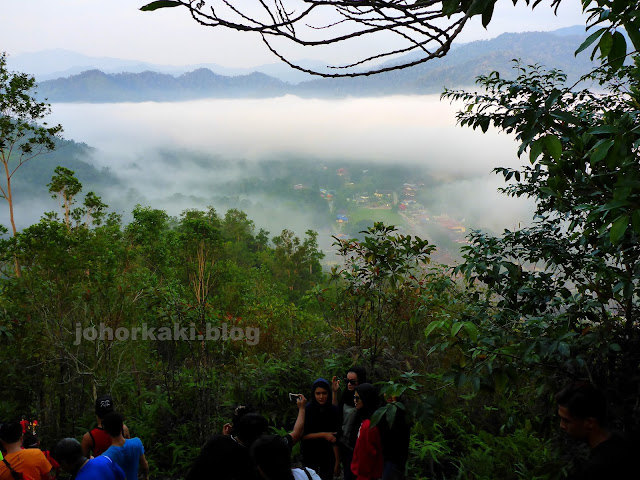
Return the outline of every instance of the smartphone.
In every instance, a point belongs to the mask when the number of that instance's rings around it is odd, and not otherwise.
[[[297,401],[300,396],[300,394],[288,393],[290,401],[297,402]]]

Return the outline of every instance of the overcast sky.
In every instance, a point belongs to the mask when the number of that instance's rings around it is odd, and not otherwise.
[[[0,50],[12,55],[56,48],[66,49],[93,56],[104,56],[138,60],[161,64],[180,65],[202,63],[214,63],[231,67],[248,67],[276,61],[257,35],[199,26],[184,8],[165,9],[154,12],[141,12],[138,8],[152,0],[2,0],[2,27],[0,31]],[[520,0],[521,5],[514,7],[511,0],[499,0],[490,26],[486,31],[477,20],[466,28],[458,40],[464,42],[492,38],[504,32],[546,31],[585,23],[579,0],[563,0],[556,17],[549,6],[550,0],[544,0],[533,12]],[[333,62],[350,61],[349,52],[345,47],[332,50],[329,54]],[[293,58],[315,59],[328,53],[306,50],[292,53]],[[258,0],[241,0],[245,6]]]

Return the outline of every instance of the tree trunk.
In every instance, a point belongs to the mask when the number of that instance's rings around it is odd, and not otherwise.
[[[12,195],[11,184],[11,176],[8,169],[8,163],[3,161],[7,183],[7,187],[6,198],[9,205],[10,220],[13,234],[14,238],[17,234],[17,230],[14,217],[13,199]],[[14,253],[15,271],[16,277],[21,277],[20,265],[18,260],[17,253]]]

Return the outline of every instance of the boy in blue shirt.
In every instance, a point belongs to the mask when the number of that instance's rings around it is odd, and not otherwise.
[[[108,457],[124,471],[127,480],[138,480],[138,470],[141,470],[144,479],[148,479],[149,470],[147,461],[145,457],[143,444],[139,438],[125,439],[122,433],[123,423],[123,419],[121,415],[114,412],[106,415],[103,420],[103,426],[112,439],[112,445],[102,455]]]

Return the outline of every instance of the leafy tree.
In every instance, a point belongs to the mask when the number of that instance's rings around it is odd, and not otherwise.
[[[271,264],[271,270],[275,278],[286,285],[292,300],[300,296],[322,279],[322,268],[320,261],[325,255],[318,250],[317,237],[317,232],[310,230],[305,231],[306,237],[302,242],[292,231],[285,229],[280,235],[273,238],[273,243],[275,247]]]
[[[587,378],[620,399],[617,405],[627,428],[637,427],[638,349],[640,342],[640,242],[640,177],[637,169],[640,140],[640,59],[634,55],[634,65],[623,66],[617,56],[612,60],[601,39],[599,47],[604,65],[585,79],[599,83],[606,93],[595,93],[588,89],[577,91],[564,84],[565,76],[559,71],[516,65],[518,76],[513,80],[501,78],[495,73],[477,79],[484,92],[445,91],[443,97],[463,101],[466,107],[458,113],[459,124],[487,130],[491,126],[515,135],[520,144],[518,154],[528,153],[529,167],[495,169],[509,182],[503,191],[511,196],[531,196],[537,203],[534,225],[495,237],[478,232],[470,234],[471,245],[465,248],[465,262],[457,268],[470,282],[485,285],[486,296],[477,295],[476,318],[481,331],[476,343],[467,338],[443,336],[452,326],[446,322],[435,324],[426,332],[432,337],[436,331],[445,345],[466,345],[469,364],[458,370],[458,380],[470,379],[477,389],[484,383],[499,391],[517,387],[524,372],[551,391],[566,378]]]
[[[224,0],[159,0],[144,5],[140,10],[151,11],[164,8],[186,7],[193,18],[201,25],[260,34],[269,49],[282,60],[298,70],[328,77],[359,76],[385,72],[413,66],[446,55],[452,44],[471,18],[480,16],[484,27],[490,23],[497,0],[373,0],[365,1],[327,0],[320,2],[293,0],[246,2],[241,5],[232,5]],[[636,47],[640,41],[640,11],[638,2],[622,0],[582,0],[583,10],[590,15],[590,27],[604,25],[591,35],[589,44],[600,38],[599,46],[604,55],[618,59],[626,50],[625,39],[617,29],[624,26]],[[289,60],[279,50],[280,42],[273,42],[274,38],[309,47],[347,43],[364,38],[379,37],[385,41],[370,42],[371,45],[381,45],[352,63],[323,70],[310,70]],[[519,0],[534,8],[540,4],[540,0]],[[394,61],[371,66],[372,62],[387,59],[395,55]],[[551,0],[551,6],[557,9],[562,0]],[[397,54],[411,54],[399,58]]]
[[[17,232],[14,215],[14,193],[12,189],[12,178],[21,166],[33,158],[47,151],[54,149],[56,137],[60,135],[63,129],[60,125],[48,127],[45,121],[39,124],[50,112],[50,105],[44,102],[38,102],[34,97],[32,91],[35,86],[35,78],[23,73],[8,72],[6,65],[6,53],[2,52],[0,56],[0,162],[4,170],[4,185],[0,185],[0,194],[8,202],[11,226],[14,237]],[[20,275],[19,265],[16,260],[15,269],[16,275]]]
[[[329,301],[333,314],[328,320],[333,328],[343,333],[357,348],[367,352],[367,356],[372,368],[390,337],[403,330],[402,325],[408,322],[414,303],[425,265],[430,261],[429,256],[436,248],[426,240],[396,233],[395,227],[378,223],[364,232],[365,236],[363,241],[336,239],[335,244],[345,266],[332,268],[331,278],[335,291],[323,290],[319,287],[313,290],[321,301]]]
[[[65,224],[69,230],[70,226],[71,207],[75,202],[74,197],[82,190],[82,186],[78,179],[74,176],[75,172],[64,167],[57,166],[51,181],[48,185],[53,199],[61,197],[63,202]]]

